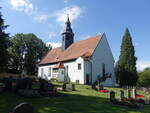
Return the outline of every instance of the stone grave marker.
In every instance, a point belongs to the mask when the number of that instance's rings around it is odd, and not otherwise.
[[[120,90],[120,99],[123,101],[125,97],[124,92],[123,90]]]
[[[75,84],[72,84],[72,91],[75,91]]]
[[[34,113],[34,109],[33,106],[29,105],[31,104],[25,103],[20,103],[20,104],[16,106],[13,110],[13,113]]]
[[[136,89],[134,87],[132,90],[132,96],[135,100],[136,96]]]
[[[132,90],[128,89],[127,90],[128,99],[131,99],[131,91]]]
[[[115,93],[116,92],[112,91],[110,93],[110,100],[112,103],[115,99]]]

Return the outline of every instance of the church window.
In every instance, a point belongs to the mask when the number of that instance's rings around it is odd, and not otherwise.
[[[78,70],[81,70],[81,63],[78,63]]]
[[[53,68],[53,73],[58,73],[58,69],[57,68]]]

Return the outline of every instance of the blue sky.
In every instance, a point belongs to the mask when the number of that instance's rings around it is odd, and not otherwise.
[[[60,45],[61,39],[61,32],[63,31],[64,23],[66,19],[67,13],[69,13],[72,24],[73,30],[75,34],[75,41],[81,40],[86,38],[92,36],[105,32],[114,56],[115,60],[117,60],[119,56],[120,52],[120,48],[122,37],[124,33],[126,27],[128,27],[132,37],[136,52],[136,56],[138,57],[138,70],[142,69],[145,67],[150,66],[150,51],[149,53],[150,43],[150,0],[0,0],[0,3],[3,8],[2,10],[3,18],[5,19],[5,23],[11,26],[6,30],[11,36],[17,33],[34,33],[45,42],[51,42],[55,46]]]

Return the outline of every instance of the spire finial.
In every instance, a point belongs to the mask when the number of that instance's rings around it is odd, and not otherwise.
[[[65,23],[70,23],[69,14],[68,12],[67,14],[67,22]]]

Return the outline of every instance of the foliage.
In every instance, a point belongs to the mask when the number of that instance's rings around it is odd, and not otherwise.
[[[17,73],[21,73],[22,68],[23,70],[23,65],[24,65],[27,71],[27,74],[35,74],[37,71],[37,65],[38,61],[42,59],[42,58],[48,51],[48,49],[43,41],[39,39],[36,35],[32,34],[17,34],[11,38],[11,42],[12,46],[9,49],[10,58],[9,59],[9,70],[12,72]],[[23,64],[23,48],[24,50],[27,46],[27,51],[26,56]]]
[[[116,82],[118,85],[120,82],[120,74],[119,61],[117,61],[115,65],[114,72],[115,70]]]
[[[50,82],[58,82],[58,79],[56,78],[52,78],[51,77]]]
[[[4,31],[8,26],[9,25],[4,25],[4,18],[3,20],[2,15],[0,11],[0,72],[6,72],[7,68],[8,58],[8,53],[7,49],[9,45],[9,40],[8,36],[9,38],[9,34],[5,33],[5,31]]]
[[[136,66],[136,62],[137,58],[135,56],[135,52],[134,47],[132,43],[132,39],[128,29],[127,28],[123,37],[121,46],[121,50],[118,63],[117,72],[116,70],[117,74],[120,87],[121,86],[127,86],[125,85],[131,86],[135,86],[137,82],[138,77],[137,75]]]
[[[150,69],[146,68],[148,69],[146,69],[142,72],[137,73],[139,74],[138,83],[139,86],[146,86],[144,87],[150,86]]]

